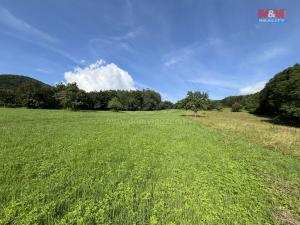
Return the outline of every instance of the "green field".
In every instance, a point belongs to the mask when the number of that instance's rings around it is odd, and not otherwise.
[[[55,110],[0,109],[0,224],[147,224],[299,224],[300,210],[300,186],[299,129],[272,125],[246,113],[209,112],[196,119],[189,116],[183,111],[137,112],[75,112]],[[241,124],[246,121],[250,124],[241,130],[228,125]],[[281,133],[289,132],[290,142],[284,142]],[[255,138],[258,130],[265,134],[267,138]],[[279,141],[266,143],[262,140],[273,140],[275,133]],[[258,125],[257,131],[252,127],[250,123]]]

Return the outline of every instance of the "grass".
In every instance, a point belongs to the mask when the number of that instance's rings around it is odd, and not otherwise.
[[[231,131],[239,134],[251,141],[261,144],[270,149],[283,152],[285,154],[294,155],[292,156],[300,157],[300,129],[298,128],[281,125],[276,125],[272,123],[271,119],[263,117],[259,117],[245,112],[233,113],[225,110],[224,112],[213,111],[207,112],[202,112],[201,116],[196,119],[202,123],[223,131]]]
[[[197,118],[200,122],[194,121],[189,117],[179,116],[184,112],[176,111],[146,112],[80,112],[14,109],[0,109],[0,224],[277,224],[284,223],[297,224],[300,216],[300,162],[295,150],[289,150],[284,154],[283,147],[278,150],[271,150],[261,141],[246,135],[241,131],[234,129],[221,130],[213,120],[219,118],[209,114],[202,118]],[[265,129],[266,134],[273,131]],[[280,142],[284,147],[286,142]]]

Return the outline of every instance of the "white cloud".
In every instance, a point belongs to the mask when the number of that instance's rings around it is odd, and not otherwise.
[[[15,32],[22,33],[23,35],[26,34],[30,39],[34,39],[34,38],[46,40],[46,41],[54,43],[58,43],[60,41],[59,40],[46,33],[42,31],[22,20],[14,16],[11,12],[4,8],[0,8],[0,24],[1,24],[7,27]],[[21,34],[16,34],[17,37]]]
[[[241,95],[252,94],[256,93],[260,91],[265,87],[266,81],[263,81],[259,82],[255,84],[244,87],[240,89],[240,93]]]
[[[106,64],[104,60],[98,60],[97,62],[88,66],[84,68],[77,67],[73,71],[65,72],[64,76],[66,81],[69,83],[76,82],[79,87],[80,88],[86,91],[112,90],[135,90],[135,84],[132,77],[128,72],[123,70],[113,63]]]

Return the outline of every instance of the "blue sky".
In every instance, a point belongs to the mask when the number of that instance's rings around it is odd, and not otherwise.
[[[150,88],[160,92],[164,99],[175,101],[184,97],[188,90],[207,91],[212,99],[219,99],[229,95],[235,95],[249,93],[260,89],[273,75],[287,67],[299,62],[300,52],[299,38],[300,34],[300,1],[295,0],[146,0],[27,0],[0,0],[0,73],[25,74],[50,84],[54,84],[61,81],[78,81],[82,87],[95,88],[99,83],[99,87]],[[288,20],[284,23],[258,23],[257,12],[259,8],[268,9],[286,9]],[[99,80],[96,76],[103,76]]]

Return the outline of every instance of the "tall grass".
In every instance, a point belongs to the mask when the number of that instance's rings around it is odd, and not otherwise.
[[[257,143],[262,144],[266,147],[288,154],[295,156],[300,156],[300,129],[298,128],[281,125],[276,125],[268,118],[255,116],[246,112],[232,113],[227,111],[223,112],[210,111],[202,114],[202,117],[192,118],[199,121],[203,124],[205,124],[223,131],[231,131],[235,133],[235,134],[239,134],[251,141]]]

